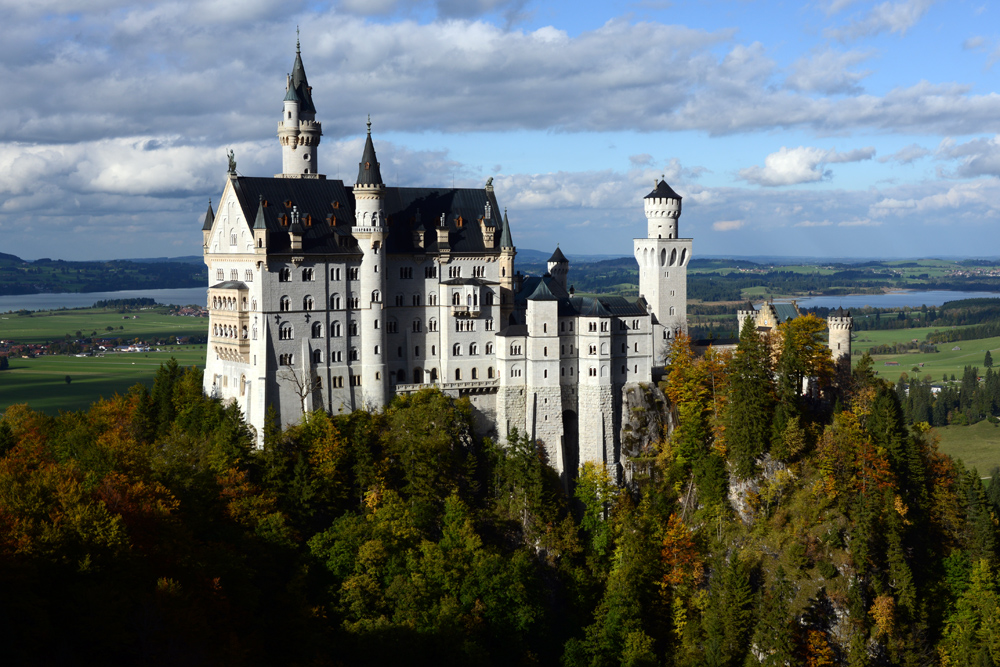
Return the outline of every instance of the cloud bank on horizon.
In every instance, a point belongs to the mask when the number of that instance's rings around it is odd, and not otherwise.
[[[325,135],[319,151],[321,172],[349,183],[361,151],[365,116],[370,113],[383,174],[389,184],[479,186],[491,175],[501,204],[509,209],[517,246],[547,250],[559,243],[567,253],[631,253],[631,239],[646,232],[640,199],[661,175],[685,198],[681,234],[694,237],[696,254],[859,256],[998,255],[996,225],[1000,210],[1000,96],[997,83],[1000,40],[982,27],[996,21],[997,7],[963,2],[822,0],[795,11],[748,2],[532,2],[528,0],[248,0],[237,5],[216,0],[145,3],[126,0],[95,0],[84,10],[65,0],[42,0],[32,3],[4,3],[7,28],[0,50],[0,184],[0,253],[71,259],[201,254],[200,218],[208,198],[217,198],[225,181],[226,151],[232,147],[243,175],[270,175],[280,171],[280,149],[275,135],[298,26],[302,28],[303,58]]]

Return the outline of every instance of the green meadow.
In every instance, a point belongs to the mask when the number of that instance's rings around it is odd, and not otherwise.
[[[969,426],[951,426],[934,428],[932,432],[940,437],[939,450],[961,461],[969,468],[975,467],[981,476],[987,476],[995,466],[1000,466],[1000,426],[985,420]]]
[[[88,408],[96,400],[127,392],[133,384],[142,383],[150,387],[161,364],[174,357],[182,367],[195,366],[204,367],[206,350],[204,345],[161,347],[162,352],[138,353],[110,353],[102,357],[79,357],[60,355],[42,356],[31,359],[10,358],[10,369],[0,372],[0,413],[14,403],[27,403],[32,409],[55,415],[61,410],[79,410]]]
[[[72,338],[110,337],[128,339],[166,338],[170,336],[206,336],[209,319],[169,315],[166,307],[158,307],[147,310],[140,310],[125,314],[109,309],[71,309],[51,311],[38,311],[27,314],[7,313],[0,316],[0,339],[10,339],[22,343],[41,343],[64,339],[67,335]]]
[[[920,353],[916,352],[894,355],[873,355],[874,367],[880,377],[896,382],[904,372],[911,378],[915,375],[920,379],[929,374],[933,382],[941,384],[946,374],[960,379],[966,366],[977,366],[981,374],[985,372],[983,364],[986,351],[989,350],[995,359],[1000,352],[1000,337],[983,339],[969,340],[937,344],[938,353]],[[855,342],[853,345],[855,362],[871,344]],[[899,366],[885,366],[886,362],[898,362]],[[898,337],[894,340],[909,340],[910,336],[902,339]],[[911,369],[918,367],[917,374]],[[888,332],[864,332],[868,333],[890,333]],[[1000,358],[996,363],[1000,367]]]

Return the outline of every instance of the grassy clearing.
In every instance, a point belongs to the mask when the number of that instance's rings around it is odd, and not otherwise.
[[[919,367],[918,377],[931,376],[932,382],[941,383],[945,374],[949,376],[954,375],[960,380],[965,366],[977,366],[981,373],[986,372],[983,364],[985,353],[988,349],[995,359],[1000,352],[1000,337],[993,338],[961,341],[952,343],[938,344],[939,353],[927,354],[914,353],[899,355],[873,355],[874,368],[882,378],[896,382],[904,371],[910,378],[914,376],[913,367]],[[886,366],[884,362],[898,362],[899,366]],[[855,350],[868,349],[866,345],[856,347]],[[860,351],[854,355],[855,362],[861,355]],[[960,350],[952,350],[957,346]]]
[[[165,347],[163,352],[110,354],[100,357],[44,356],[31,359],[10,359],[10,369],[0,373],[0,412],[15,403],[28,403],[33,409],[55,415],[61,410],[75,410],[86,409],[99,398],[124,393],[133,385],[140,382],[150,387],[161,364],[174,357],[180,365],[204,367],[206,350],[204,345]],[[68,384],[64,381],[67,375],[73,380]]]
[[[166,308],[156,308],[127,314],[105,309],[73,309],[35,312],[30,315],[5,314],[0,317],[0,339],[11,339],[21,343],[40,343],[63,339],[67,334],[72,338],[77,338],[76,331],[82,332],[80,337],[90,338],[94,331],[96,336],[129,339],[165,338],[169,336],[206,336],[209,319],[168,315]],[[137,315],[137,319],[132,319],[132,315]]]
[[[969,468],[975,467],[981,476],[989,475],[994,466],[1000,466],[1000,428],[986,420],[970,426],[956,426],[938,427],[932,430],[940,437],[939,447],[942,452],[962,461]]]

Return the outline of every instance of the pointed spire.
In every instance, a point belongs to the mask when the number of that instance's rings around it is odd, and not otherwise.
[[[315,114],[316,110],[311,97],[311,88],[308,83],[301,56],[300,41],[297,35],[296,55],[292,71],[290,83],[301,104],[301,112],[307,114]],[[285,99],[289,99],[288,94]]]
[[[259,195],[259,205],[258,210],[253,228],[255,230],[266,230],[266,225],[264,217],[263,204],[263,195]]]
[[[359,167],[358,176],[356,180],[356,185],[384,185],[371,136],[371,123],[369,114],[367,125],[368,130],[365,147]]]
[[[211,230],[214,222],[214,214],[211,199],[209,199],[208,208],[204,218],[203,231],[207,231]]]
[[[504,209],[503,226],[500,242],[501,248],[513,248],[514,246],[511,235],[509,222],[507,215],[507,208]]]

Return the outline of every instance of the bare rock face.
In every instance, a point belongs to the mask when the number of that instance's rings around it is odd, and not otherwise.
[[[741,479],[730,471],[728,498],[732,507],[743,523],[748,526],[753,524],[759,513],[768,511],[769,505],[776,504],[795,477],[785,464],[772,458],[770,454],[766,454],[757,460],[759,472],[751,478]]]
[[[667,439],[674,428],[674,424],[668,400],[660,389],[653,384],[647,383],[628,383],[623,388],[621,431],[621,458],[624,469],[624,482],[629,483],[637,473],[642,473],[643,459],[651,459],[656,455],[657,445]]]

